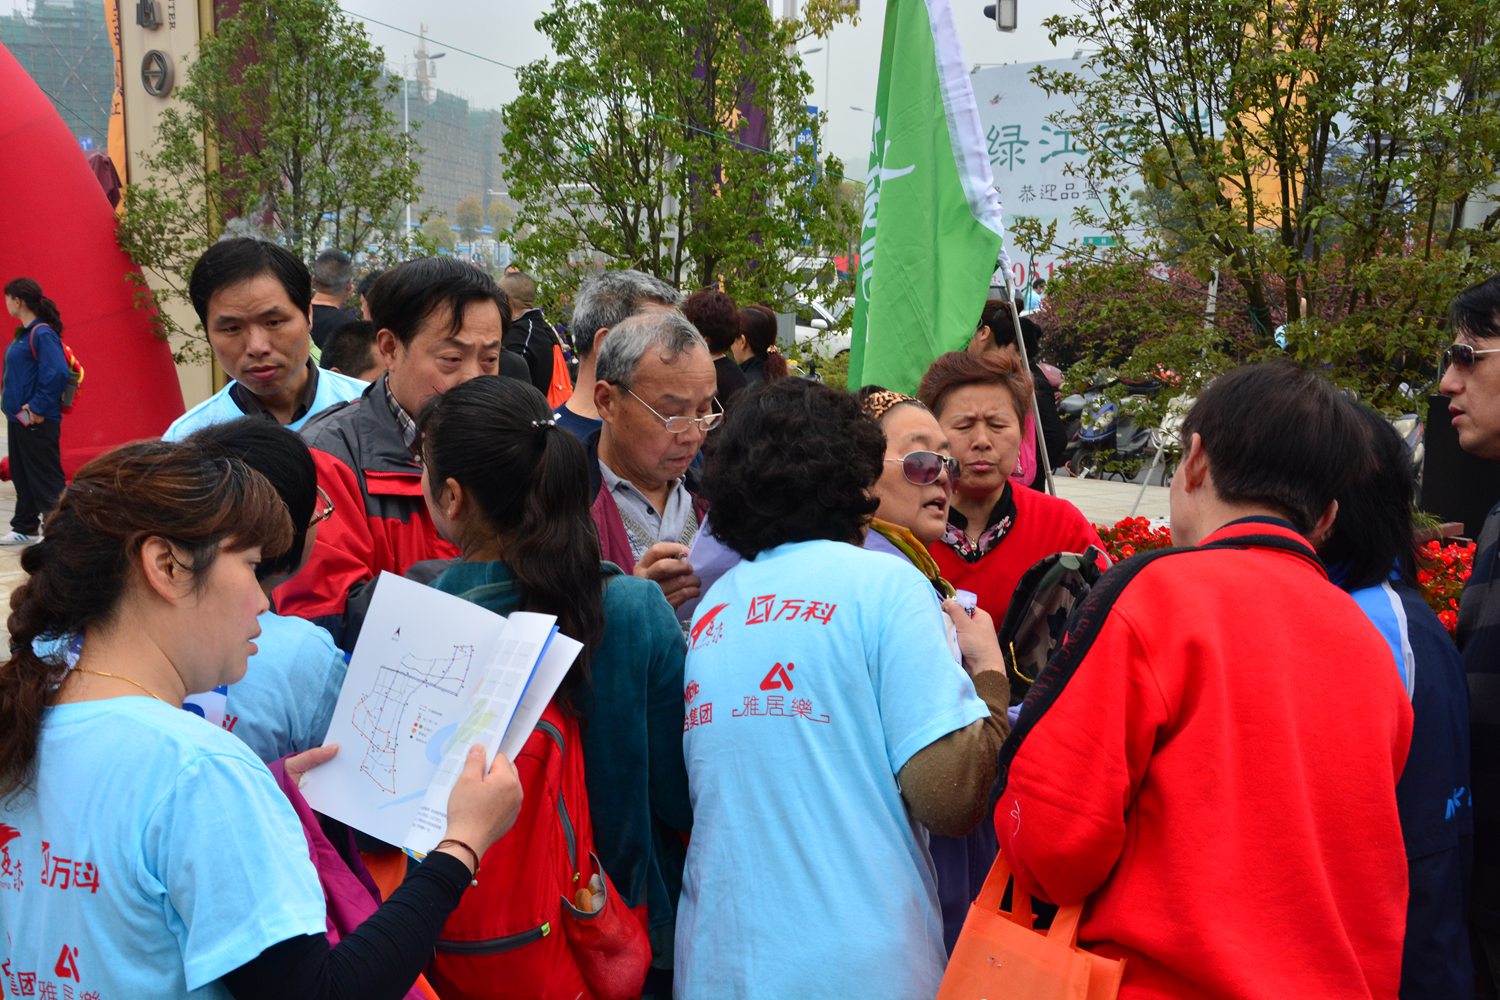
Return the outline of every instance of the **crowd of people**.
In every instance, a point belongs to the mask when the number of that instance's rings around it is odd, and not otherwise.
[[[772,312],[712,288],[687,294],[631,269],[591,274],[576,291],[567,339],[542,316],[531,276],[492,277],[452,258],[411,259],[361,284],[362,321],[341,311],[355,285],[350,259],[333,251],[307,266],[279,246],[242,237],[210,247],[191,274],[190,298],[229,384],[151,440],[114,448],[62,483],[55,396],[67,371],[59,310],[30,278],[5,285],[6,306],[21,325],[5,356],[3,394],[18,501],[10,544],[25,544],[0,680],[0,982],[5,996],[518,998],[935,997],[973,901],[998,856],[1040,903],[1082,906],[1080,946],[1126,963],[1120,997],[1490,997],[1500,960],[1500,863],[1483,841],[1500,802],[1484,750],[1492,740],[1500,505],[1484,526],[1455,646],[1414,588],[1412,484],[1397,435],[1381,417],[1290,362],[1245,366],[1217,377],[1188,412],[1170,504],[1175,548],[1109,566],[1095,529],[1071,503],[1040,490],[1057,426],[1046,376],[1022,363],[1009,301],[990,302],[964,350],[935,357],[913,396],[872,385],[851,393],[787,373]],[[297,791],[301,777],[339,752],[323,742],[381,573],[400,574],[498,613],[545,612],[584,649],[516,761],[471,747],[437,848],[419,860],[315,812]],[[1464,448],[1500,460],[1499,278],[1463,293],[1442,383]],[[1029,568],[1059,553],[1086,553],[1102,572],[1037,676],[1021,676],[997,633]]]

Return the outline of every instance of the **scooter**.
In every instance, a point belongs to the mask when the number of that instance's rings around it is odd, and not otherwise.
[[[1055,468],[1073,468],[1072,460],[1081,445],[1080,433],[1084,426],[1086,413],[1091,423],[1097,420],[1100,403],[1107,402],[1103,395],[1104,390],[1114,383],[1113,378],[1089,386],[1081,393],[1073,393],[1058,400],[1057,405],[1059,416],[1064,426],[1066,444],[1063,455],[1052,457]]]
[[[1137,423],[1132,399],[1151,397],[1161,390],[1163,384],[1155,380],[1136,381],[1115,379],[1085,393],[1078,409],[1078,430],[1067,451],[1067,466],[1072,475],[1079,478],[1112,476],[1130,482],[1152,443],[1152,430]],[[1129,395],[1119,404],[1103,395],[1103,390],[1114,384],[1126,385]]]

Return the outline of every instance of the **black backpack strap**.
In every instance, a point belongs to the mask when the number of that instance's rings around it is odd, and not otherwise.
[[[1031,686],[1022,704],[1020,715],[999,753],[997,775],[990,801],[992,810],[1007,785],[1009,765],[1035,724],[1056,701],[1090,650],[1119,595],[1142,570],[1159,559],[1170,556],[1219,549],[1272,548],[1300,555],[1320,564],[1315,551],[1307,542],[1273,534],[1230,536],[1195,547],[1176,547],[1141,553],[1116,565],[1106,572],[1074,611],[1067,624],[1063,643]]]

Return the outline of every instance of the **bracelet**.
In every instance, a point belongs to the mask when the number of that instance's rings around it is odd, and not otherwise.
[[[433,850],[436,851],[450,845],[460,848],[469,853],[473,860],[473,869],[470,886],[478,886],[477,877],[480,867],[479,853],[463,841],[452,838],[448,838],[440,841]]]

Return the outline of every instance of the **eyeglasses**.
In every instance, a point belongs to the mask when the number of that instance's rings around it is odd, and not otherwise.
[[[721,424],[724,418],[724,413],[716,397],[711,400],[715,411],[699,417],[689,417],[681,415],[667,416],[662,415],[626,386],[625,391],[640,403],[661,422],[668,433],[681,434],[694,427],[707,434]]]
[[[331,499],[320,486],[314,486],[322,507],[315,512],[308,525],[309,528],[329,519],[333,515],[335,508]]]
[[[911,452],[899,458],[884,458],[886,463],[901,463],[903,474],[909,483],[920,486],[930,485],[938,481],[942,472],[946,470],[950,485],[960,478],[960,463],[955,459],[932,451],[920,450]]]
[[[1477,350],[1471,345],[1467,343],[1452,343],[1442,352],[1443,367],[1445,371],[1450,367],[1455,367],[1463,371],[1471,370],[1479,356],[1500,353],[1500,348]]]

